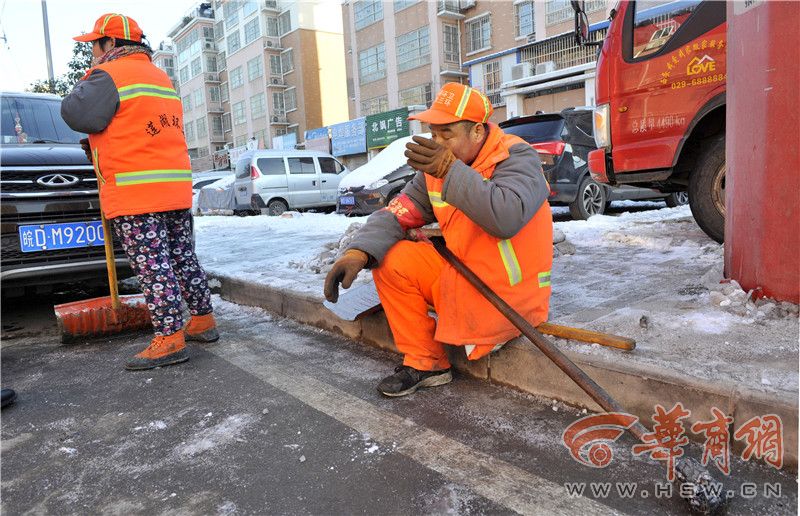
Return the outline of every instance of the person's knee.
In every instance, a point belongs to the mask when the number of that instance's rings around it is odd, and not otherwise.
[[[373,270],[373,276],[376,280],[385,279],[399,275],[405,277],[415,269],[419,265],[415,265],[416,260],[413,259],[413,255],[417,253],[415,246],[422,244],[410,241],[402,240],[397,243],[388,251],[380,265]]]

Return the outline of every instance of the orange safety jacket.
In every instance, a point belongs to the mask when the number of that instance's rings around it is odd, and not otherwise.
[[[105,131],[88,135],[95,171],[98,176],[101,204],[104,215],[109,219],[122,216],[191,208],[191,167],[183,130],[182,104],[167,75],[153,64],[145,54],[135,54],[101,64],[87,71],[84,80],[95,70],[100,69],[108,73],[115,83],[119,96],[119,108]]]
[[[457,256],[481,279],[529,322],[535,326],[547,320],[551,287],[553,223],[549,203],[545,201],[530,221],[515,235],[508,239],[497,238],[489,234],[465,214],[442,200],[442,187],[444,180],[425,174],[426,182],[430,201],[448,247]],[[440,303],[445,309],[439,311],[435,340],[451,344],[497,344],[518,336],[520,332],[477,290],[450,265],[446,264],[440,276]],[[527,145],[520,137],[505,134],[494,126],[480,153],[470,167],[482,175],[485,181],[491,179],[496,165],[509,157],[509,147],[521,143]]]

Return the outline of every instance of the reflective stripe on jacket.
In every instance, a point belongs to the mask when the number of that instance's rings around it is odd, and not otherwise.
[[[167,75],[153,64],[145,54],[133,54],[97,66],[89,70],[84,79],[97,70],[107,73],[114,82],[119,96],[119,106],[111,121],[104,130],[89,135],[95,167],[99,177],[101,204],[107,218],[191,208],[191,166],[183,132],[182,104]]]
[[[545,201],[528,222],[515,234],[509,238],[499,238],[488,233],[462,211],[442,200],[443,180],[426,174],[425,179],[432,208],[449,248],[503,299],[535,326],[547,320],[550,294],[550,273],[552,265],[552,216],[549,204]],[[518,335],[519,331],[450,265],[445,265],[440,278],[440,302],[448,308],[439,312],[435,338],[439,341],[454,344],[494,344],[504,342]],[[518,137],[506,134],[492,124],[489,136],[478,156],[470,167],[483,176],[484,181],[491,179],[497,164],[509,158],[509,147],[525,142]],[[533,159],[530,166],[540,168],[537,160]]]

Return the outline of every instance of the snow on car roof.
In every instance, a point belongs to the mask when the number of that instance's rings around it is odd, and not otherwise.
[[[395,141],[385,148],[367,163],[356,169],[344,177],[339,184],[339,188],[350,188],[363,186],[365,187],[382,178],[406,164],[406,158],[404,155],[406,143],[410,142],[412,137],[408,136]],[[431,133],[424,133],[417,136],[429,138]]]

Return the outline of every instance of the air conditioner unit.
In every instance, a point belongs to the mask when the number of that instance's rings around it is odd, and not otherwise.
[[[272,118],[272,122],[275,123],[277,123],[279,121],[279,117],[277,116],[273,116]]]
[[[205,49],[213,49],[214,45],[213,43],[207,42],[205,44]]]
[[[274,77],[270,79],[272,84],[280,85],[282,82],[280,78]]]
[[[460,3],[460,9],[462,10],[466,10],[475,7],[476,3],[476,0],[461,0]]]
[[[274,45],[274,43],[270,40],[266,40],[265,43],[266,46],[269,47],[273,47]]]
[[[517,64],[516,64],[511,67],[511,76],[512,80],[518,80],[532,76],[531,63],[527,62],[522,62]]]
[[[536,64],[535,72],[537,75],[542,74],[553,72],[556,70],[556,63],[552,61],[548,61],[540,63]]]

